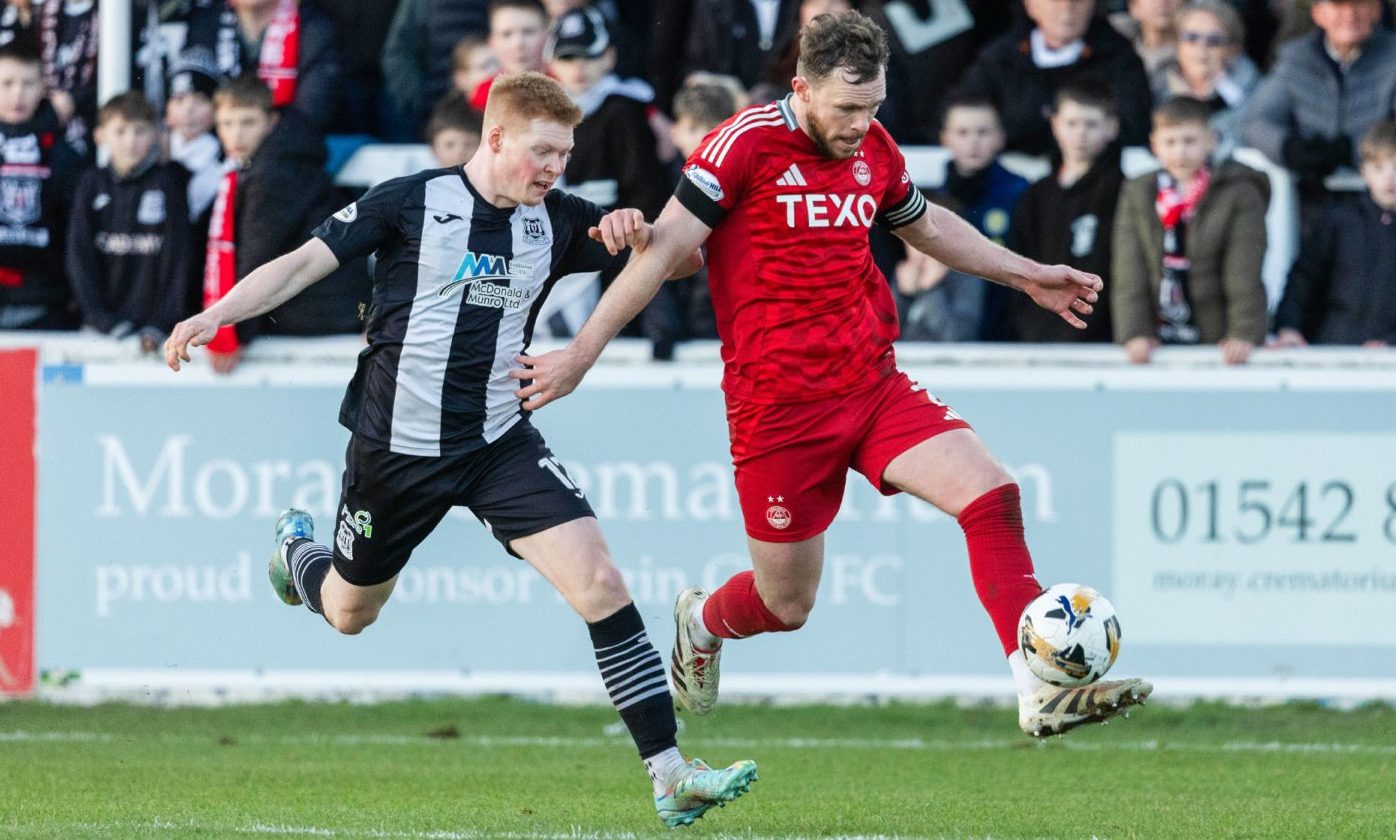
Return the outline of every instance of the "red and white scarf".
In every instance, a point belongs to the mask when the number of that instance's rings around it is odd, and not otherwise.
[[[1159,183],[1155,204],[1158,215],[1165,231],[1177,229],[1179,221],[1185,222],[1191,219],[1196,206],[1208,189],[1210,182],[1210,170],[1203,168],[1196,173],[1186,193],[1179,190],[1176,180],[1160,172]]]
[[[297,0],[280,0],[273,19],[264,34],[259,55],[258,75],[268,86],[272,93],[274,107],[281,107],[294,102],[298,74],[299,40],[299,13]]]
[[[225,296],[236,284],[235,200],[238,176],[238,167],[233,166],[220,177],[219,189],[212,208],[204,271],[204,307],[209,307]],[[240,345],[235,329],[231,326],[221,326],[207,348],[212,353],[232,353],[238,351]]]

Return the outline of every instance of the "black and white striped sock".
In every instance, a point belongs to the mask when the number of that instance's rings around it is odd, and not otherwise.
[[[598,665],[609,695],[635,742],[642,759],[649,759],[676,748],[676,720],[662,660],[648,638],[641,616],[634,604],[630,603],[610,616],[588,625]]]
[[[330,548],[305,539],[298,539],[293,541],[287,552],[287,557],[293,582],[303,601],[312,612],[322,615],[321,587],[331,565],[333,554]]]

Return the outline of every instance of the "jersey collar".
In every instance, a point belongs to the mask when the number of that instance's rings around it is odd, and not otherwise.
[[[792,92],[775,103],[779,112],[784,120],[789,130],[793,131],[799,128],[798,123],[795,117],[791,103],[793,99],[794,93]]]

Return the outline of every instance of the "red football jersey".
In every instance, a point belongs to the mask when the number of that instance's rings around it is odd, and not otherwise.
[[[892,343],[900,331],[895,303],[887,280],[873,262],[867,237],[874,222],[894,228],[914,221],[926,211],[926,201],[912,184],[901,152],[882,126],[874,121],[857,154],[842,161],[824,156],[796,121],[788,99],[742,111],[710,133],[686,163],[676,194],[682,204],[712,228],[707,251],[711,293],[725,366],[723,389],[734,398],[765,403],[795,402],[839,394],[870,384],[893,368]]]

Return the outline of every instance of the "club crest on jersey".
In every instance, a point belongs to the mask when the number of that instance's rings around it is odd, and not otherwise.
[[[163,223],[166,217],[165,197],[163,193],[157,190],[147,190],[141,194],[137,212],[137,222],[146,225],[153,225]]]
[[[855,180],[860,186],[866,186],[871,183],[872,175],[871,170],[867,163],[861,159],[853,161],[852,168],[852,173]]]
[[[541,244],[547,242],[547,235],[544,229],[542,218],[527,217],[522,220],[523,224],[522,231],[523,237],[525,241],[536,244]]]
[[[685,177],[707,196],[715,202],[721,201],[725,195],[715,175],[693,163],[684,170]]]

